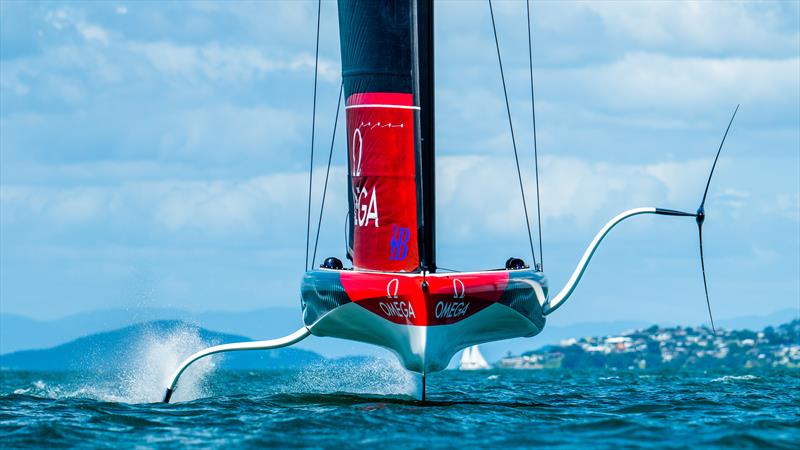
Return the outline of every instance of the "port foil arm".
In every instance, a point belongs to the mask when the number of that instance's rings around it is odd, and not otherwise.
[[[695,217],[697,214],[680,211],[651,207],[642,207],[628,210],[621,213],[608,222],[596,235],[586,250],[570,278],[566,284],[558,294],[547,302],[544,306],[543,314],[548,315],[560,307],[571,295],[577,286],[597,248],[604,238],[612,228],[622,221],[630,217],[642,214],[654,214],[670,216],[684,216]]]
[[[274,349],[289,346],[301,341],[310,335],[310,332],[305,326],[289,335],[276,339],[260,341],[233,343],[209,347],[194,354],[185,359],[173,374],[167,386],[163,402],[168,404],[176,387],[178,380],[187,367],[199,359],[216,353],[251,350],[263,350]]]

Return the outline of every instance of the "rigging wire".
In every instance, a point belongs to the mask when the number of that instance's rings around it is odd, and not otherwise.
[[[534,83],[533,61],[532,48],[531,18],[530,5],[530,0],[526,0],[527,22],[528,41],[529,53],[529,68],[530,76],[531,98],[534,155],[535,169],[536,195],[537,213],[540,265],[537,269],[543,272],[544,268],[543,258],[542,225],[541,219],[540,196],[538,159],[535,106]]]
[[[305,258],[305,271],[309,271],[308,261],[309,257],[311,213],[312,199],[313,170],[314,154],[315,127],[317,96],[318,69],[319,53],[320,22],[321,16],[321,0],[318,0],[317,22],[316,35],[315,57],[313,101],[312,118],[311,145],[309,172],[308,202],[307,211],[307,224]]]
[[[345,215],[344,230],[344,238],[346,253],[347,257],[352,260],[351,253],[351,249],[349,239],[349,227],[350,213],[349,208]]]
[[[332,134],[326,173],[321,202],[313,254],[311,261],[312,268],[313,267],[316,256],[320,232],[322,219],[325,203],[330,170],[331,167],[332,157],[335,141],[339,115],[341,106],[343,91],[343,81],[340,88]]]
[[[523,204],[531,253],[533,258],[534,267],[537,266],[530,224],[521,172],[515,138],[510,108],[500,50],[492,4],[492,0],[488,0],[497,54],[504,94],[513,147],[518,176],[519,183]]]

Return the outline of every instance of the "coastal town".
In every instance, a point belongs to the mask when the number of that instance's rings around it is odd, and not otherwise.
[[[498,368],[519,369],[600,368],[613,369],[632,369],[689,368],[707,369],[716,368],[800,368],[800,318],[775,327],[767,327],[760,331],[718,329],[715,334],[708,327],[665,327],[653,326],[646,329],[629,331],[613,336],[573,338],[562,341],[559,345],[548,346],[516,356],[509,355],[499,361]]]

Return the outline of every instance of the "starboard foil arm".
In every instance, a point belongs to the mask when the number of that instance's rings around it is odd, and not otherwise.
[[[217,353],[250,350],[266,350],[279,348],[289,346],[301,341],[310,335],[308,328],[304,326],[293,333],[284,337],[270,340],[246,342],[232,343],[214,346],[202,350],[190,356],[184,360],[173,374],[167,387],[162,401],[168,404],[176,387],[178,380],[187,367],[196,361],[204,357]]]
[[[629,217],[641,214],[654,214],[672,216],[694,217],[697,224],[701,266],[703,277],[704,289],[712,330],[716,335],[708,291],[703,250],[703,238],[702,227],[706,217],[705,210],[705,204],[709,190],[710,184],[726,138],[739,107],[737,104],[730,119],[715,156],[706,184],[703,196],[699,206],[695,213],[686,212],[675,210],[650,207],[637,208],[626,211],[615,217],[599,231],[587,249],[571,277],[563,289],[543,306],[543,312],[545,316],[553,312],[573,293],[596,249],[607,233],[618,223]]]
[[[651,207],[641,207],[628,210],[621,213],[612,219],[597,233],[592,241],[589,245],[567,283],[557,295],[545,303],[543,310],[543,315],[548,315],[560,307],[572,294],[577,286],[597,248],[604,238],[614,226],[626,219],[641,214],[653,214],[673,216],[683,216],[696,217],[696,214],[681,211]]]

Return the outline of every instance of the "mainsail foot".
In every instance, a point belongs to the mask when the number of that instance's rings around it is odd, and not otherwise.
[[[183,361],[179,367],[173,374],[167,386],[163,400],[164,403],[169,403],[178,381],[181,375],[189,365],[202,358],[216,353],[251,350],[266,350],[279,348],[289,346],[301,341],[310,335],[309,331],[305,326],[295,332],[287,336],[276,339],[260,341],[233,343],[209,347],[190,356]]]

